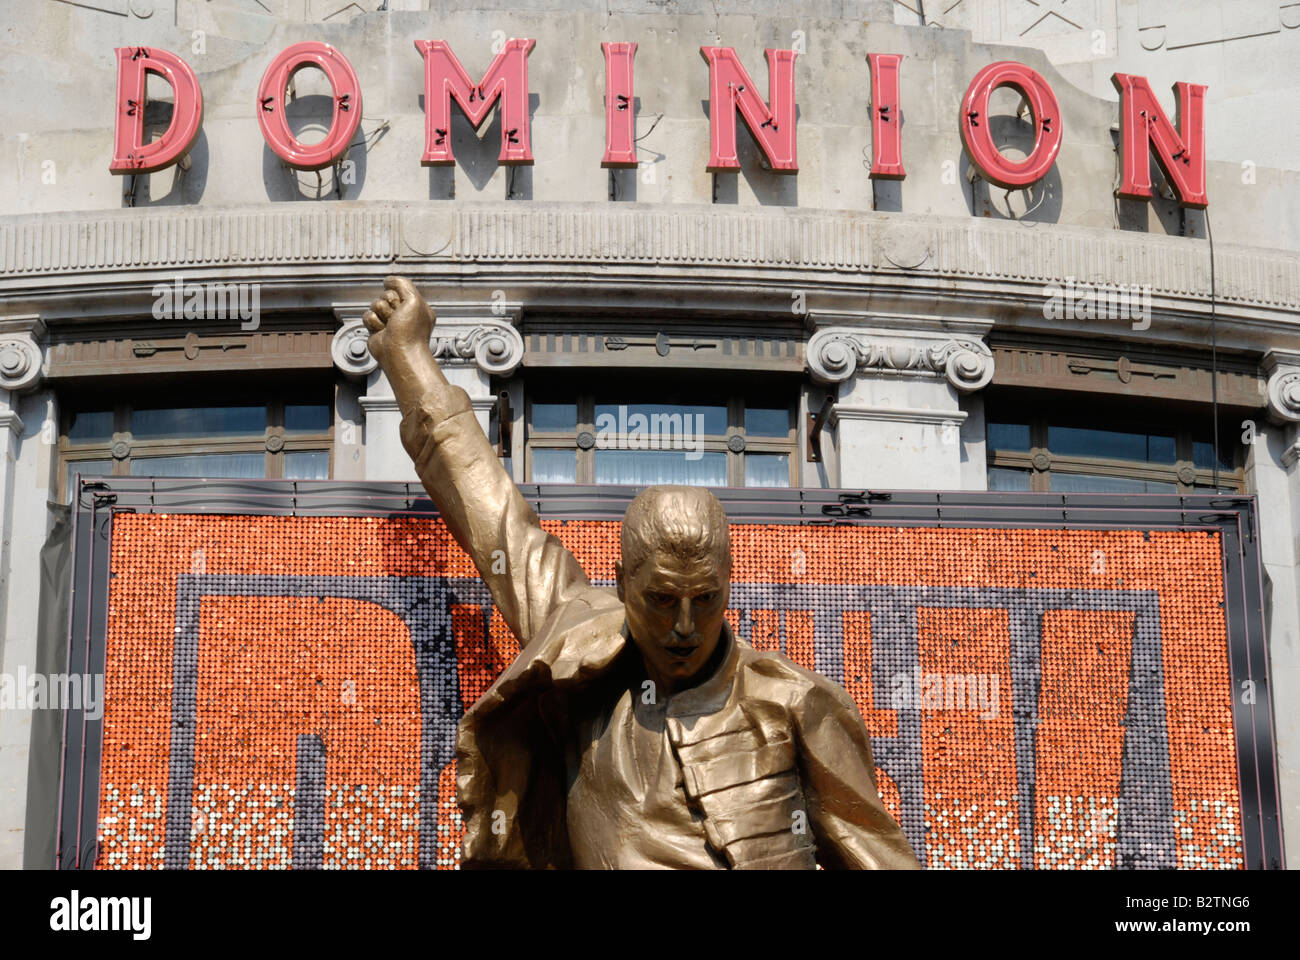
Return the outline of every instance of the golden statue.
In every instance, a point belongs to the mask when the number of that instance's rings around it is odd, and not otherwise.
[[[365,318],[370,350],[385,371],[402,414],[400,437],[444,522],[478,569],[505,621],[519,640],[521,653],[462,718],[457,735],[458,798],[465,820],[462,866],[530,868],[916,868],[920,865],[877,791],[868,733],[854,702],[841,687],[774,652],[758,651],[734,637],[726,620],[731,562],[727,517],[715,495],[699,487],[650,487],[633,500],[623,521],[616,593],[592,586],[574,556],[543,528],[494,453],[463,390],[449,384],[429,350],[434,313],[408,280],[391,276]]]

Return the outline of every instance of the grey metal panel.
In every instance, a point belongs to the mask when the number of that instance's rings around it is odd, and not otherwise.
[[[98,826],[97,809],[103,718],[91,719],[84,710],[74,705],[63,713],[62,745],[60,754],[63,770],[56,821],[55,867],[67,869],[90,868],[95,862]],[[98,498],[78,513],[74,542],[72,600],[65,659],[67,672],[103,673],[108,602],[110,537],[112,514]]]
[[[23,861],[28,866],[46,868],[55,863],[59,794],[61,787],[60,752],[63,718],[53,710],[33,711],[27,784]],[[54,521],[40,554],[40,606],[37,631],[36,672],[47,676],[67,672],[67,630],[70,613],[72,549],[72,518],[69,506],[51,503],[47,506],[54,515]]]
[[[169,512],[228,513],[245,510],[252,506],[258,513],[273,514],[292,514],[293,510],[291,481],[253,480],[231,480],[192,478],[148,478],[152,485],[151,492],[154,502],[165,502]]]

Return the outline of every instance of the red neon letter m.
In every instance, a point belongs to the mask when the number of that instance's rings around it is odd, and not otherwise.
[[[532,39],[510,39],[496,56],[480,82],[475,86],[448,44],[440,40],[414,42],[425,61],[426,148],[421,162],[427,165],[454,165],[451,137],[451,102],[453,97],[475,129],[482,124],[498,97],[501,102],[501,149],[498,160],[502,164],[533,164],[529,132],[529,100],[527,58],[536,41]]]
[[[1207,86],[1180,82],[1173,85],[1177,101],[1177,129],[1170,123],[1145,77],[1115,73],[1111,81],[1120,95],[1120,147],[1122,159],[1122,179],[1115,195],[1131,199],[1146,199],[1152,196],[1148,143],[1154,150],[1157,161],[1183,207],[1207,208],[1205,147],[1204,105]]]
[[[710,122],[711,144],[708,171],[720,172],[739,170],[736,140],[736,113],[738,109],[775,173],[797,173],[794,71],[795,50],[765,50],[769,68],[769,105],[762,100],[733,48],[702,46],[700,52],[710,67]]]

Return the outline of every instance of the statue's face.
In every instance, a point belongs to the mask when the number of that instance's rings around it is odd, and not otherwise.
[[[704,668],[709,665],[720,640],[729,594],[729,563],[722,558],[689,559],[663,552],[657,552],[642,562],[634,572],[626,575],[620,561],[616,568],[619,598],[624,602],[629,632],[645,663],[649,676],[669,694],[705,679]]]

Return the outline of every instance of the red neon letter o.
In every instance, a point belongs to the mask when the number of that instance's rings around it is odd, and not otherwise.
[[[298,169],[316,170],[330,165],[347,150],[361,118],[362,106],[358,80],[348,60],[330,45],[316,40],[293,44],[277,55],[265,72],[258,90],[256,110],[262,134],[273,152],[288,164]],[[333,91],[333,110],[329,132],[320,143],[305,145],[290,130],[284,108],[285,90],[294,71],[308,65],[316,66],[326,74]]]
[[[1040,180],[1048,173],[1057,158],[1062,140],[1062,124],[1059,105],[1049,85],[1041,75],[1025,65],[1008,60],[988,65],[975,75],[962,101],[959,123],[963,144],[970,161],[985,179],[1005,189],[1024,188]],[[1003,86],[1015,87],[1028,99],[1035,128],[1035,141],[1033,149],[1025,160],[1017,163],[1005,158],[993,142],[988,121],[989,106],[993,92]]]

